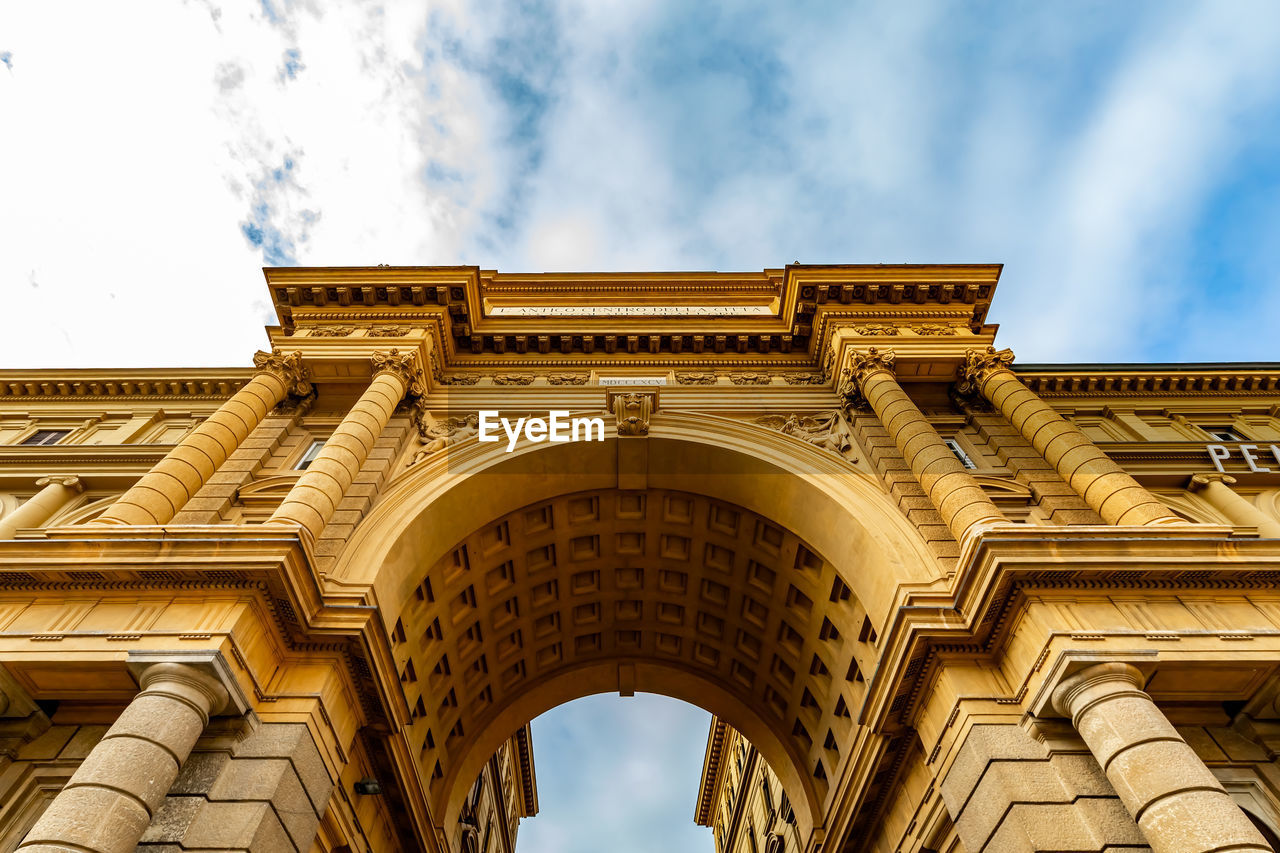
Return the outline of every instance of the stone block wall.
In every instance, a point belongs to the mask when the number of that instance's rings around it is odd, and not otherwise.
[[[296,417],[292,415],[269,414],[251,433],[174,517],[173,524],[214,524],[233,520],[232,505],[240,488],[252,482],[255,475],[265,467],[290,437],[290,428]]]
[[[971,727],[938,788],[967,853],[1034,853],[1051,850],[1068,853],[1145,853],[1151,849],[1100,768],[1081,743],[1079,752],[1064,752],[1050,749],[1015,724],[978,724]]]
[[[892,437],[874,413],[867,411],[853,412],[851,425],[856,437],[866,452],[868,461],[874,468],[887,488],[892,499],[907,518],[916,526],[925,542],[945,565],[952,566],[959,555],[959,546],[897,447]]]
[[[241,732],[206,734],[197,744],[137,848],[138,853],[214,853],[309,853],[329,801],[333,784],[305,724],[276,723],[251,726],[246,722]]]
[[[52,724],[44,713],[37,711],[26,717],[0,719],[0,851],[13,850],[108,729],[108,725]]]
[[[1079,494],[1063,480],[1054,467],[998,412],[972,414],[970,418],[973,440],[986,446],[1013,475],[1016,481],[1026,486],[1032,491],[1033,499],[1049,522],[1057,525],[1080,524],[1103,524],[1102,520]]]

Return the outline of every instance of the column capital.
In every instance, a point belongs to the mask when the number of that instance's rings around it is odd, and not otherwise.
[[[253,357],[254,366],[262,373],[266,373],[276,377],[284,384],[289,393],[298,396],[305,396],[311,393],[312,388],[309,378],[309,371],[302,363],[302,354],[297,351],[286,353],[274,348],[271,352],[259,351]]]
[[[965,360],[960,369],[962,380],[972,383],[979,383],[991,373],[1000,370],[1009,370],[1014,360],[1014,354],[1011,349],[997,350],[992,346],[982,350],[967,350],[965,356]]]
[[[376,351],[371,356],[374,377],[388,373],[394,375],[404,383],[406,396],[421,396],[425,391],[423,370],[419,367],[413,351],[402,352],[394,348],[389,351]]]
[[[1227,486],[1233,485],[1238,481],[1234,477],[1224,473],[1208,472],[1194,474],[1189,479],[1187,488],[1193,492],[1199,491],[1207,487],[1213,483],[1220,483]]]
[[[139,679],[143,692],[165,694],[184,702],[199,711],[205,719],[218,713],[228,705],[230,697],[226,689],[217,677],[189,664],[164,661],[148,665],[140,674]]]
[[[1145,676],[1139,668],[1127,662],[1112,661],[1093,665],[1066,678],[1054,689],[1051,700],[1052,707],[1063,716],[1073,719],[1097,701],[1125,693],[1145,694],[1142,689],[1145,684]]]
[[[884,371],[893,376],[896,356],[892,350],[882,350],[872,347],[863,352],[853,351],[849,364],[841,373],[841,381],[837,387],[837,394],[847,408],[854,409],[862,408],[867,404],[863,391],[863,384],[867,377],[878,371]]]
[[[872,346],[864,352],[853,351],[846,373],[856,381],[877,370],[883,370],[890,373],[894,372],[896,356],[892,349],[880,350]]]
[[[56,484],[73,490],[77,493],[83,492],[84,488],[83,483],[78,475],[47,475],[37,480],[35,485],[42,488],[49,485]]]

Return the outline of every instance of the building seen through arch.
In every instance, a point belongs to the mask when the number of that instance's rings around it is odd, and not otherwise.
[[[756,273],[504,274],[467,267],[286,268],[264,271],[277,320],[252,368],[0,370],[0,849],[45,853],[509,851],[538,803],[530,720],[587,694],[653,692],[695,704],[714,715],[693,815],[723,851],[833,853],[1273,850],[1280,812],[1275,755],[1280,745],[1280,364],[1017,364],[988,322],[999,266],[793,266]]]

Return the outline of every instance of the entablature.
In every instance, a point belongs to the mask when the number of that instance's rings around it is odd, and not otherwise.
[[[983,326],[999,274],[999,265],[796,265],[755,273],[570,273],[508,274],[468,267],[271,268],[264,270],[281,325],[273,340],[281,346],[304,341],[331,350],[368,348],[371,337],[392,339],[378,344],[415,344],[415,333],[427,333],[434,340],[426,345],[438,381],[451,369],[528,367],[565,368],[599,365],[664,366],[716,365],[791,370],[829,366],[824,356],[833,333],[850,326],[854,335],[898,335],[921,339],[924,351],[944,349],[959,332],[984,333],[985,345],[995,329]]]

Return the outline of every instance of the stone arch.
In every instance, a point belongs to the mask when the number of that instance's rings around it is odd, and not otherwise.
[[[493,445],[461,444],[397,476],[355,535],[328,580],[363,596],[371,590],[387,625],[411,717],[406,731],[437,821],[451,827],[468,786],[488,755],[524,721],[582,695],[620,690],[662,693],[716,713],[751,739],[783,780],[803,832],[822,825],[830,787],[849,756],[865,679],[876,661],[875,638],[902,587],[941,588],[946,578],[914,528],[888,499],[879,483],[833,455],[783,435],[725,419],[655,415],[649,438],[520,447],[509,455]]]

